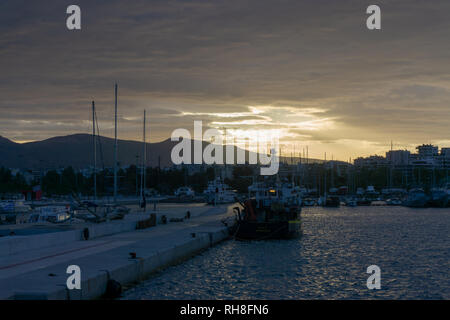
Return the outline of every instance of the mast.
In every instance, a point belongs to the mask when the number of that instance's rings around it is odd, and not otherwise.
[[[327,194],[327,176],[326,159],[326,151],[325,153],[324,160],[325,158],[324,167],[324,194],[325,200],[326,202]]]
[[[306,182],[306,184],[309,184],[310,177],[309,170],[310,170],[309,167],[309,155],[308,146],[306,146],[306,166],[304,172],[303,170],[305,177],[304,178]]]
[[[306,146],[306,163],[309,164],[309,153],[308,146]]]
[[[96,155],[97,151],[96,150],[96,131],[95,108],[95,103],[96,102],[92,101],[92,113],[93,133],[93,162],[94,168],[93,172],[94,176],[94,201],[98,200],[97,199],[97,182],[96,171],[97,173],[96,164]]]
[[[136,197],[138,197],[139,193],[139,182],[138,178],[139,170],[139,155],[136,155],[136,184],[135,188],[136,192]]]
[[[144,197],[144,193],[146,181],[146,167],[145,169],[146,163],[146,110],[144,110],[143,129],[143,155],[142,159],[141,176],[141,198],[143,201]]]
[[[331,170],[331,180],[330,187],[333,188],[334,188],[334,155],[332,154]]]
[[[117,200],[117,155],[118,151],[117,134],[117,95],[118,87],[116,82],[115,87],[115,133],[114,152],[114,201],[116,204]]]

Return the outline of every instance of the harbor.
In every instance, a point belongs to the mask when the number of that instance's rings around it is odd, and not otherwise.
[[[53,311],[43,300],[73,301],[60,316],[73,310],[88,314],[77,304],[100,304],[99,312],[127,313],[148,315],[161,314],[167,319],[220,318],[289,319],[304,313],[306,303],[297,300],[450,300],[450,76],[448,26],[449,1],[387,0],[372,5],[353,1],[141,1],[82,1],[76,3],[1,0],[0,29],[0,300],[18,310],[16,301],[39,301],[34,305]],[[310,304],[315,315],[329,309]],[[147,300],[128,307],[124,300]]]
[[[148,227],[140,222],[149,220],[150,214],[138,213],[131,213],[122,221],[114,221],[91,225],[85,225],[71,230],[29,235],[0,237],[0,299],[51,300],[73,300],[102,298],[107,292],[108,280],[115,280],[123,286],[138,282],[161,268],[181,261],[229,237],[228,227],[223,223],[232,215],[232,210],[225,205],[215,207],[199,206],[178,206],[168,205],[154,212],[156,221],[154,226]],[[66,270],[69,265],[77,265],[81,267],[82,277],[81,290],[68,290],[66,286]],[[190,210],[190,217],[186,218],[186,209]],[[160,220],[164,217],[168,218],[165,224]],[[86,228],[89,235],[86,240]]]
[[[448,209],[430,208],[420,209],[400,206],[369,207],[371,206],[333,208],[319,206],[302,208],[302,237],[296,239],[246,242],[238,241],[225,241],[185,262],[153,275],[147,280],[125,291],[120,299],[127,300],[284,300],[439,300],[450,300],[449,260],[450,242],[448,235],[450,228],[450,213]],[[368,290],[366,286],[367,277],[366,268],[374,263],[381,268],[381,290]]]
[[[226,240],[230,244],[222,244],[212,253],[229,248],[222,255],[252,247],[261,250],[261,245],[269,249],[278,246],[302,251],[305,246],[316,246],[315,241],[338,241],[318,250],[339,260],[343,252],[333,250],[335,245],[351,249],[336,271],[355,259],[359,261],[353,268],[370,263],[358,253],[358,243],[367,247],[367,241],[359,237],[369,235],[392,239],[371,248],[380,253],[383,261],[387,258],[384,252],[397,234],[395,258],[386,264],[406,259],[412,259],[409,252],[402,253],[402,247],[412,249],[421,238],[425,241],[421,246],[430,248],[434,245],[425,239],[447,234],[450,211],[440,203],[435,208],[423,191],[415,189],[410,192],[394,190],[400,202],[389,200],[394,196],[370,187],[353,195],[330,189],[329,194],[318,197],[292,182],[281,182],[279,176],[249,185],[248,194],[240,194],[217,179],[211,182],[201,195],[189,188],[181,187],[172,195],[145,198],[144,205],[142,199],[120,196],[114,206],[106,199],[93,201],[77,199],[70,202],[35,202],[18,201],[17,209],[22,211],[17,223],[1,223],[0,228],[0,299],[28,300],[145,299],[180,299],[176,292],[168,294],[165,287],[149,292],[147,287],[168,273],[175,284],[182,269],[192,267],[187,273],[191,282],[206,276],[216,268],[219,273],[228,273],[245,265],[225,266],[223,270],[217,265],[207,272],[196,266],[200,258],[210,255],[206,251]],[[189,298],[212,299],[230,297],[248,299],[323,298],[331,297],[329,291],[299,289],[303,296],[270,291],[256,292],[224,292],[215,285],[209,289],[209,296],[193,282]],[[343,291],[335,295],[344,298],[398,298],[403,296],[414,299],[421,296],[391,291],[388,295],[364,296],[338,285]],[[81,290],[69,290],[65,282],[68,276],[65,269],[72,265],[79,266],[82,273]],[[435,250],[441,265],[448,264],[444,257],[448,251],[448,239],[435,240],[441,242]],[[282,259],[273,251],[266,260],[251,255],[245,259],[251,265]],[[442,292],[432,290],[424,298],[449,298]],[[357,228],[366,228],[364,232],[353,229],[346,231],[342,225],[346,220]],[[431,236],[416,228],[427,228],[437,231]],[[241,278],[243,286],[251,279],[250,273],[240,270],[250,278]],[[352,283],[357,284],[361,277],[359,273],[353,275]],[[323,279],[310,279],[315,286],[320,286]],[[298,266],[300,271],[307,252],[302,254]],[[353,238],[351,247],[344,244],[348,237]],[[276,269],[276,265],[268,264],[265,269]],[[288,251],[285,258],[289,260],[293,251]],[[426,263],[422,254],[418,263]],[[409,227],[409,231],[400,226],[404,223]],[[238,256],[244,259],[247,254],[242,252]],[[284,270],[285,276],[289,278],[291,273]],[[29,210],[27,221],[23,212]],[[63,215],[64,219],[59,222],[58,215]],[[389,281],[395,286],[396,278]],[[217,278],[207,282],[217,283]],[[412,244],[408,242],[410,237],[414,239]],[[211,257],[215,261],[220,257]]]

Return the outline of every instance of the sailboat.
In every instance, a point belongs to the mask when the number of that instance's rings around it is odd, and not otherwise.
[[[98,223],[110,220],[123,219],[125,214],[129,213],[130,209],[117,203],[117,150],[118,152],[117,143],[117,97],[118,87],[115,83],[115,132],[114,155],[114,202],[111,204],[105,204],[101,205],[97,203],[96,176],[96,130],[95,132],[96,124],[96,119],[95,102],[92,102],[93,130],[93,146],[94,178],[94,202],[81,201],[76,195],[72,195],[74,202],[72,205],[75,218]]]

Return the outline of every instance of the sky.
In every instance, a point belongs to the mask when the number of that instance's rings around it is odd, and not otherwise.
[[[416,144],[431,143],[450,148],[450,40],[450,1],[395,0],[389,1],[337,0],[216,0],[199,1],[89,0],[0,0],[0,135],[18,142],[34,141],[62,135],[91,132],[91,101],[95,99],[101,135],[113,136],[114,98],[114,82],[119,86],[119,139],[141,140],[143,109],[147,110],[148,140],[156,142],[168,139],[176,128],[185,128],[193,132],[194,120],[202,120],[205,126],[250,135],[276,133],[280,137],[283,153],[302,152],[308,145],[309,157],[345,159],[385,153],[393,142],[394,148],[414,150]],[[79,5],[82,13],[81,30],[69,31],[66,27],[66,8],[73,3]],[[381,30],[368,30],[366,8],[373,3],[381,7]]]

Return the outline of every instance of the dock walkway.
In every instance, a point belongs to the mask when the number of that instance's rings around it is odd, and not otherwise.
[[[177,210],[170,211],[170,207],[160,209],[157,214],[159,220],[161,215],[165,214],[168,218],[175,217],[183,217],[187,210],[191,210],[191,219],[186,219],[182,222],[173,222],[163,225],[159,225],[147,229],[116,233],[87,240],[74,240],[10,254],[0,254],[0,299],[93,299],[101,297],[105,292],[108,279],[113,279],[124,285],[140,281],[152,273],[164,267],[189,257],[199,251],[203,250],[228,237],[228,230],[220,220],[232,217],[232,205],[228,206],[224,205],[215,207],[181,207]],[[66,285],[67,277],[66,270],[69,265],[78,265],[81,270],[81,290],[68,290]],[[57,232],[57,233],[76,232],[77,230]],[[130,253],[136,253],[136,258],[131,258]]]

